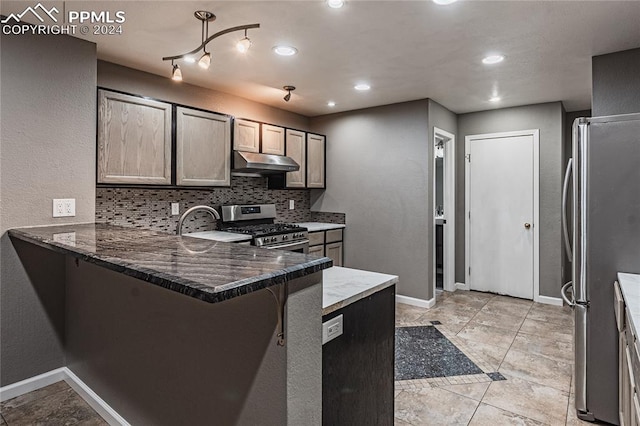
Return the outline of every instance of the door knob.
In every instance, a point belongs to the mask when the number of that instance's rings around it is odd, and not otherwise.
[[[526,229],[530,229],[531,228],[531,224],[529,223],[525,223],[524,226]]]

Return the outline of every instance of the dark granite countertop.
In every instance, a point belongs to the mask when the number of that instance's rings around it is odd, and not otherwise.
[[[319,258],[298,253],[278,250],[270,250],[229,243],[206,240],[152,231],[101,224],[84,224],[23,228],[8,230],[9,236],[95,264],[210,303],[220,302],[323,270],[332,266],[330,258]]]

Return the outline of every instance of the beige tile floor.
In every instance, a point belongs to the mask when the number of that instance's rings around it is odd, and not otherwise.
[[[484,293],[459,291],[452,293],[438,293],[436,307],[424,309],[398,303],[396,311],[396,326],[427,325],[435,319],[443,324],[437,326],[446,336],[485,371],[490,370],[499,372],[508,380],[500,381],[485,381],[481,383],[446,384],[436,381],[421,381],[409,386],[396,382],[395,425],[565,425],[592,424],[577,419],[573,405],[572,377],[573,373],[572,313],[569,308],[539,304],[524,300]],[[447,382],[451,383],[454,378],[448,378]]]

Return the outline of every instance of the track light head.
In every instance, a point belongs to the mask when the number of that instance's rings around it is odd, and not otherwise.
[[[252,44],[251,40],[248,38],[247,33],[247,29],[245,29],[244,34],[244,38],[243,38],[237,42],[236,46],[237,50],[242,53],[246,53],[248,51]]]
[[[176,64],[173,65],[172,76],[172,80],[177,81],[182,81],[182,73],[180,67]]]
[[[297,88],[295,86],[287,85],[288,86],[284,86],[283,89],[288,92],[287,93],[284,97],[285,102],[289,102],[291,98],[291,92]]]
[[[211,54],[205,51],[205,52],[199,60],[198,63],[199,66],[204,69],[208,69],[210,67],[211,59]]]

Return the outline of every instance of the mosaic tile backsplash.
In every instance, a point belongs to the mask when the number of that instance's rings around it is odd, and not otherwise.
[[[218,209],[222,205],[231,204],[272,203],[276,205],[276,222],[299,222],[318,221],[329,222],[329,220],[319,220],[313,217],[310,208],[310,197],[309,190],[268,190],[267,178],[231,176],[231,188],[205,188],[201,190],[183,189],[123,188],[96,188],[96,222],[169,232],[175,232],[179,216],[171,216],[170,202],[180,202],[180,212],[197,205],[207,205]],[[216,229],[216,224],[208,213],[195,213],[184,223],[184,233]],[[325,213],[335,223],[344,223],[344,215]],[[295,200],[295,210],[288,210],[289,200]]]

